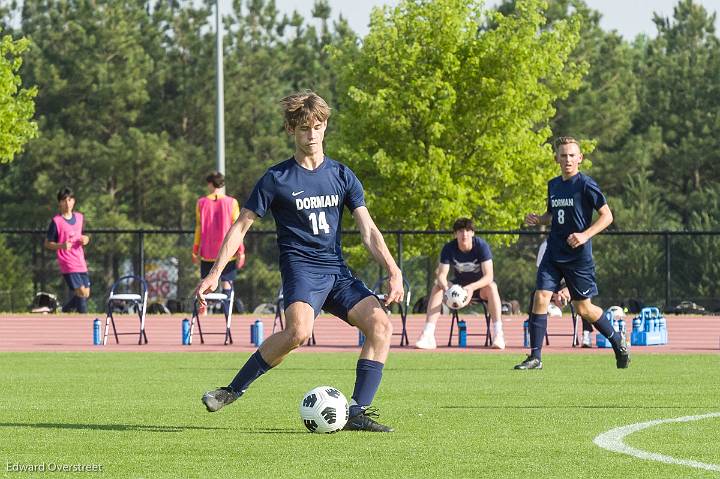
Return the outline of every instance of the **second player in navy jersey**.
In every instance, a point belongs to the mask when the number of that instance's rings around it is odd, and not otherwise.
[[[288,96],[282,100],[286,131],[295,138],[295,152],[293,157],[269,169],[258,182],[225,238],[214,267],[195,290],[201,309],[205,307],[204,293],[215,291],[223,266],[238,248],[255,219],[271,212],[276,225],[286,318],[285,329],[268,337],[240,370],[229,385],[206,393],[202,399],[208,411],[213,412],[233,402],[242,395],[253,381],[283,360],[285,356],[308,340],[312,334],[314,320],[321,310],[334,314],[362,331],[366,337],[356,368],[356,379],[346,429],[389,433],[392,429],[374,420],[377,415],[369,407],[378,389],[389,350],[392,328],[389,318],[376,296],[359,280],[352,276],[343,259],[341,251],[341,224],[344,208],[348,209],[354,217],[364,244],[379,264],[388,271],[389,289],[384,305],[400,301],[403,296],[402,275],[366,208],[362,184],[348,167],[324,156],[323,141],[330,110],[325,101],[313,92],[305,91]]]
[[[527,214],[526,223],[531,226],[542,224],[551,226],[548,245],[538,268],[533,305],[528,324],[531,350],[530,355],[514,369],[542,369],[541,352],[547,328],[547,312],[553,293],[559,291],[561,280],[565,281],[576,311],[585,319],[591,322],[599,332],[609,339],[613,347],[618,368],[627,368],[630,360],[625,340],[612,326],[612,312],[603,310],[591,303],[591,298],[598,294],[595,278],[595,267],[592,255],[591,238],[612,224],[613,217],[605,198],[597,184],[591,177],[578,172],[583,156],[577,141],[569,137],[560,137],[556,143],[556,162],[560,165],[561,175],[548,182],[547,212],[543,215]],[[596,221],[592,221],[594,211],[599,212]]]

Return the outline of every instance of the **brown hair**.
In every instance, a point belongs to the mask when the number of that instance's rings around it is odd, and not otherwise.
[[[459,218],[454,222],[453,227],[453,233],[461,230],[470,230],[474,232],[475,228],[472,219],[468,218]]]
[[[291,129],[308,123],[312,120],[323,122],[327,120],[331,114],[331,110],[325,100],[311,90],[303,90],[285,97],[280,102],[284,112],[285,124]]]
[[[553,142],[554,150],[557,153],[559,150],[560,146],[570,144],[576,144],[582,153],[581,147],[578,141],[574,137],[566,136],[560,136]]]
[[[207,183],[212,183],[215,188],[220,188],[224,187],[225,183],[225,179],[223,174],[217,171],[213,171],[213,172],[209,174],[206,178]]]

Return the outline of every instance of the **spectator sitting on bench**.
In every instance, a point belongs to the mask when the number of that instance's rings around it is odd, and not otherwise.
[[[447,243],[442,250],[439,264],[436,270],[436,280],[429,297],[425,325],[422,335],[416,343],[416,347],[422,349],[436,349],[435,330],[436,324],[441,312],[441,305],[444,292],[450,287],[447,278],[451,265],[454,272],[452,283],[459,284],[467,291],[467,306],[473,298],[487,301],[493,328],[493,340],[492,347],[496,349],[504,349],[505,345],[501,316],[501,302],[494,276],[491,250],[487,242],[475,236],[475,230],[472,220],[468,218],[459,218],[453,225],[455,239]]]

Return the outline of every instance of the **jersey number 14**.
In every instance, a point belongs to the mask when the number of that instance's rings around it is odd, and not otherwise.
[[[325,234],[330,234],[330,228],[326,220],[325,212],[322,211],[317,214],[314,212],[309,215],[309,219],[311,223],[314,235],[318,235],[321,229]]]

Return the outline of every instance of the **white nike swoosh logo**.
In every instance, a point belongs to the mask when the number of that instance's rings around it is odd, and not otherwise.
[[[294,197],[303,193],[304,191],[303,189],[302,191],[296,192],[292,192],[292,196]]]
[[[591,290],[592,289],[589,289],[587,290],[583,292],[582,291],[582,295],[584,295],[588,294]]]

